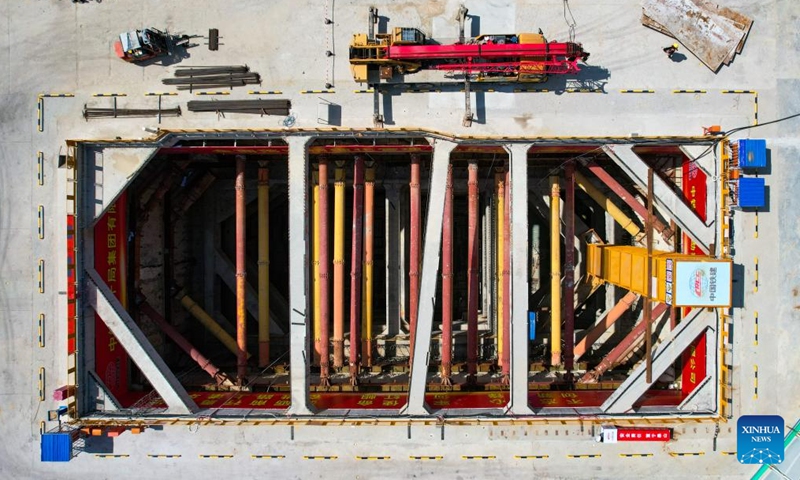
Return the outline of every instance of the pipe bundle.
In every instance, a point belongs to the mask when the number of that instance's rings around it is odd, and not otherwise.
[[[256,99],[252,100],[197,100],[188,102],[188,107],[189,111],[198,112],[237,113],[246,113],[266,115],[288,115],[291,108],[291,102],[288,100],[269,100]]]

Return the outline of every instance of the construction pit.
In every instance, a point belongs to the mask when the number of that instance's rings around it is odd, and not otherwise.
[[[715,227],[728,221],[729,212],[715,207],[720,184],[711,180],[729,167],[707,154],[717,147],[728,159],[739,147],[707,137],[615,139],[516,139],[502,143],[445,137],[434,132],[265,132],[165,133],[150,142],[79,142],[70,147],[75,156],[65,160],[77,185],[96,185],[90,190],[76,189],[74,228],[91,236],[93,242],[74,240],[77,291],[87,291],[86,301],[75,295],[76,350],[94,350],[94,356],[77,356],[75,411],[88,418],[187,413],[225,417],[273,415],[288,411],[323,416],[360,415],[396,417],[411,411],[437,416],[527,414],[562,417],[619,413],[716,416],[725,405],[716,353],[725,351],[724,319],[714,307],[731,306],[731,262],[726,259],[727,231]],[[717,266],[721,273],[689,286],[659,268],[659,258]],[[645,306],[646,229],[648,181],[653,205],[652,272],[654,301]],[[697,300],[671,299],[674,290],[692,290]],[[181,385],[166,396],[152,379],[163,382]],[[242,305],[237,304],[238,279],[244,279]],[[105,170],[125,163],[131,173]],[[144,361],[125,353],[141,347]],[[113,329],[102,315],[118,316]],[[238,355],[243,341],[248,356]]]

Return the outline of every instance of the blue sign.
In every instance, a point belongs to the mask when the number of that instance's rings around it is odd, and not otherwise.
[[[737,424],[737,454],[739,462],[743,464],[778,464],[782,462],[784,457],[784,423],[781,416],[773,415],[746,415],[739,418]]]

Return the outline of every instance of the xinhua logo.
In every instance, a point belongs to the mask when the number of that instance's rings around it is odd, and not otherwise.
[[[737,455],[740,463],[747,464],[778,464],[782,462],[784,457],[784,423],[782,417],[775,415],[746,415],[738,418],[737,429]]]

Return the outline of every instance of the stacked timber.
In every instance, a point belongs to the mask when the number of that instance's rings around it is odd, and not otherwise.
[[[177,86],[177,90],[187,90],[217,88],[230,88],[262,83],[258,73],[250,71],[248,65],[240,65],[238,66],[187,67],[178,67],[174,73],[174,78],[170,78],[162,79],[162,83],[166,85]]]
[[[753,22],[750,18],[728,8],[720,6],[708,0],[643,0],[642,24],[675,39],[692,53],[714,72],[718,71],[722,64],[729,65],[736,54],[741,52]]]
[[[284,116],[288,115],[291,108],[291,102],[288,100],[269,100],[256,99],[252,100],[208,100],[188,101],[188,111],[199,112],[234,113],[242,113],[266,115],[279,115]]]

